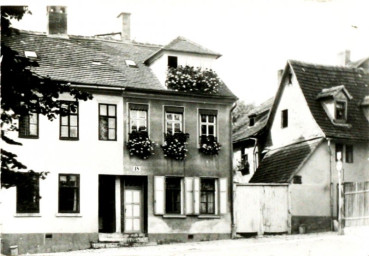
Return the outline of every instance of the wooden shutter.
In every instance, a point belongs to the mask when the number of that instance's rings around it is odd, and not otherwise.
[[[165,187],[164,186],[164,181],[165,177],[163,176],[154,176],[154,213],[158,215],[163,215],[164,213],[164,195],[165,197],[164,191]]]
[[[193,191],[194,187],[193,184],[194,182],[192,177],[185,177],[185,213],[188,214],[193,214],[194,212],[194,195]]]
[[[219,181],[219,213],[222,214],[226,214],[227,212],[227,178],[220,178]]]
[[[198,177],[194,177],[193,180],[193,205],[194,203],[193,208],[194,214],[199,214],[200,212],[200,178]]]

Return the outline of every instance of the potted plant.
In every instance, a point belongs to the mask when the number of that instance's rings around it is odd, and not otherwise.
[[[134,131],[129,134],[129,139],[127,143],[127,147],[129,151],[129,153],[132,157],[134,155],[140,157],[138,158],[146,159],[151,155],[153,154],[153,149],[154,143],[149,139],[147,131]]]
[[[189,134],[181,132],[178,132],[173,134],[169,133],[165,134],[165,140],[161,147],[162,147],[164,154],[165,157],[170,158],[176,160],[183,160],[186,158],[187,154],[186,154],[188,150],[187,150],[186,146],[187,142],[186,143],[188,136],[189,138]]]
[[[206,155],[217,155],[221,147],[220,143],[217,142],[216,137],[209,135],[211,136],[202,135],[200,138],[200,152],[201,152]]]

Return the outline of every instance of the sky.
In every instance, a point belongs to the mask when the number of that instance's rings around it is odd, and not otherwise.
[[[273,96],[278,88],[277,71],[284,68],[288,59],[298,60],[317,64],[338,65],[338,53],[348,48],[351,52],[351,59],[356,60],[369,56],[369,1],[365,0],[95,0],[85,1],[53,0],[13,1],[2,0],[3,4],[13,5],[17,4],[28,5],[33,15],[27,15],[19,22],[13,22],[14,26],[21,29],[46,32],[46,5],[68,5],[68,33],[75,35],[92,35],[104,33],[117,32],[121,31],[121,22],[117,17],[120,12],[131,12],[131,37],[134,41],[165,45],[178,36],[182,36],[223,55],[216,62],[214,69],[236,96],[248,103],[258,104]]]

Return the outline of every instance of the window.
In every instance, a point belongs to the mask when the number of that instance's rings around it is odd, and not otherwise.
[[[117,124],[116,117],[116,105],[106,104],[99,104],[99,140],[116,140],[116,122]]]
[[[37,113],[31,113],[31,114],[19,117],[19,137],[24,138],[38,138],[38,124],[39,122]]]
[[[166,184],[165,193],[165,204],[166,208],[165,209],[166,213],[171,214],[180,214],[181,212],[181,178],[175,177],[166,177],[166,181],[165,186]]]
[[[200,213],[203,214],[214,214],[215,212],[215,179],[211,179],[205,178],[207,179],[201,179],[201,186],[200,205]]]
[[[19,184],[16,188],[16,213],[39,213],[39,178],[35,175],[31,173],[18,173],[19,177]]]
[[[342,101],[336,101],[335,106],[335,118],[336,120],[345,121],[346,119],[346,102]]]
[[[249,119],[249,125],[250,127],[254,126],[255,122],[255,117],[254,116],[250,116]]]
[[[132,60],[125,60],[127,66],[129,67],[133,67],[137,68],[138,67],[136,63]]]
[[[168,56],[168,67],[173,68],[177,68],[178,64],[178,58],[175,56]]]
[[[210,111],[201,111],[200,109],[200,136],[204,136],[202,135],[208,136],[212,136],[216,137],[216,118],[217,120],[216,112]]]
[[[129,130],[131,133],[134,132],[146,131],[147,133],[147,112],[148,108],[147,105],[139,104],[130,104],[130,123]]]
[[[79,175],[75,174],[60,174],[59,177],[59,213],[79,213]]]
[[[336,149],[335,156],[335,160],[338,161],[338,156],[340,153],[341,157],[341,160],[343,160],[343,145],[338,143],[336,143],[335,148]]]
[[[246,150],[244,147],[241,152],[242,152],[241,155],[241,167],[242,167],[241,171],[242,175],[246,175],[250,174],[250,166],[248,160],[248,153],[247,155]]]
[[[166,120],[165,125],[165,129],[166,133],[171,134],[172,134],[184,131],[183,130],[183,108],[179,107],[165,107],[165,118]]]
[[[281,127],[284,128],[288,127],[288,110],[286,109],[284,110],[282,110],[281,115]]]
[[[60,139],[78,140],[79,132],[78,121],[79,123],[78,116],[78,103],[72,102],[63,102],[61,105],[61,110],[62,112],[60,120]]]
[[[351,145],[347,145],[345,146],[346,152],[345,151],[346,155],[346,163],[353,163],[354,159],[353,158],[353,146]]]
[[[302,184],[302,177],[300,175],[297,175],[293,176],[293,184]]]

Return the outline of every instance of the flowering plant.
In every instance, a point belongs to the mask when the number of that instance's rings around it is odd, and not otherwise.
[[[213,70],[209,69],[202,70],[201,68],[195,68],[187,65],[185,66],[179,66],[176,68],[169,68],[167,76],[166,84],[168,88],[178,91],[191,92],[202,92],[206,93],[213,94],[218,92],[221,81]]]
[[[221,148],[221,147],[220,143],[217,142],[216,137],[212,136],[210,136],[202,135],[200,138],[200,152],[201,152],[207,155],[214,155],[218,154],[218,153]]]
[[[153,147],[154,143],[148,138],[148,134],[147,131],[133,131],[133,132],[129,134],[129,139],[127,143],[127,147],[131,156],[135,155],[143,159],[147,159],[153,152],[154,148]]]
[[[173,134],[169,133],[165,134],[165,141],[162,146],[161,146],[164,152],[164,156],[167,157],[177,160],[184,160],[187,155],[186,154],[188,150],[187,150],[186,146],[187,142],[186,142],[189,135],[189,134],[181,132],[178,132]]]

